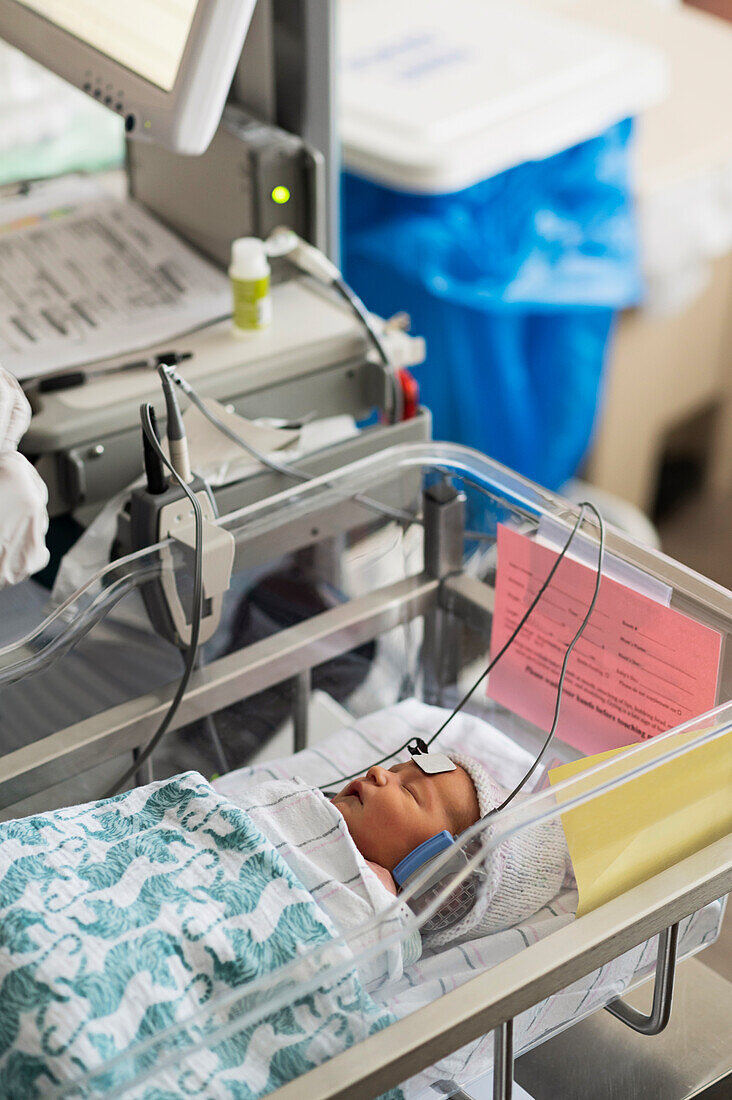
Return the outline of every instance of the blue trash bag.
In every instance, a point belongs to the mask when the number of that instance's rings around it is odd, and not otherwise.
[[[601,390],[604,363],[615,311],[638,303],[642,292],[627,163],[632,121],[626,120],[594,138],[541,161],[527,162],[455,194],[425,196],[397,192],[346,173],[343,178],[344,269],[346,277],[371,309],[385,316],[404,309],[412,316],[412,330],[427,339],[427,360],[417,371],[423,402],[432,410],[435,438],[469,444],[546,486],[557,488],[577,471],[589,444]]]

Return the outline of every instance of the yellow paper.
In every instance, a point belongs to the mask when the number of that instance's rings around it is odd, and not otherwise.
[[[732,832],[732,731],[691,750],[561,815],[579,892],[578,916],[588,912],[702,848]],[[552,786],[580,774],[601,762],[618,756],[617,763],[605,771],[601,778],[593,777],[581,782],[565,799],[625,775],[637,767],[699,737],[703,731],[696,730],[649,741],[641,747],[633,745],[589,757],[553,769],[548,775]],[[637,749],[628,757],[629,749]]]

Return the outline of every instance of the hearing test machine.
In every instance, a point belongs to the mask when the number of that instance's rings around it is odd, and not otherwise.
[[[241,340],[231,336],[229,295],[224,274],[235,238],[265,238],[277,227],[286,227],[338,263],[338,165],[334,113],[334,0],[215,0],[168,5],[138,2],[103,11],[92,0],[72,5],[51,0],[0,0],[0,35],[122,117],[128,140],[125,170],[128,193],[141,210],[100,227],[86,219],[82,229],[96,251],[99,278],[104,264],[129,262],[122,275],[131,280],[135,242],[117,240],[112,248],[109,234],[121,234],[125,219],[148,215],[220,271],[221,292],[203,277],[214,304],[204,324],[172,341],[166,336],[118,353],[114,349],[90,361],[83,350],[100,318],[90,297],[79,292],[73,301],[65,368],[26,386],[35,412],[22,446],[48,484],[50,516],[73,512],[83,521],[140,474],[139,403],[160,398],[157,374],[141,365],[170,349],[187,354],[186,375],[204,396],[218,399],[243,416],[293,419],[347,415],[358,422],[371,417],[371,426],[313,456],[308,469],[321,474],[392,443],[429,438],[429,416],[420,409],[409,420],[393,413],[394,387],[358,317],[340,300],[286,260],[273,259],[273,322],[268,331]],[[140,298],[156,294],[186,321],[180,262],[151,260]],[[269,494],[284,481],[264,470],[238,487],[216,490],[222,512]],[[396,333],[395,370],[420,360],[422,343]],[[26,352],[39,355],[47,317],[39,317],[37,330],[26,317],[19,322],[34,337]],[[69,367],[85,385],[68,385]],[[146,228],[130,227],[138,242]],[[89,282],[96,278],[91,256]]]

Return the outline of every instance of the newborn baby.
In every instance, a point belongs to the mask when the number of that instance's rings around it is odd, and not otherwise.
[[[457,766],[455,770],[432,775],[425,774],[414,761],[395,765],[389,769],[376,765],[369,769],[365,777],[352,780],[333,798],[333,802],[345,819],[349,832],[357,847],[385,884],[396,894],[396,888],[390,873],[405,856],[424,841],[444,830],[456,835],[464,831],[482,816],[473,780],[463,766]]]
[[[446,753],[456,766],[455,771],[427,774],[413,761],[398,764],[389,769],[377,765],[370,768],[364,777],[352,780],[332,800],[342,815],[354,843],[387,888],[396,893],[391,870],[416,847],[442,830],[458,835],[503,802],[508,792],[498,785],[478,761],[463,754]],[[558,893],[571,866],[559,818],[529,828],[503,841],[486,859],[487,888],[475,910],[449,931],[430,938],[433,943],[453,941],[465,935],[481,935],[507,928],[534,913]]]

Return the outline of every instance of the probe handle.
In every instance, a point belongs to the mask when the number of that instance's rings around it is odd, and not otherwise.
[[[143,452],[148,494],[157,495],[165,493],[168,488],[168,484],[163,464],[159,456],[152,446],[143,430],[142,434],[143,440]],[[160,441],[160,435],[157,424],[154,408],[150,405],[149,410],[150,421],[158,442]]]

